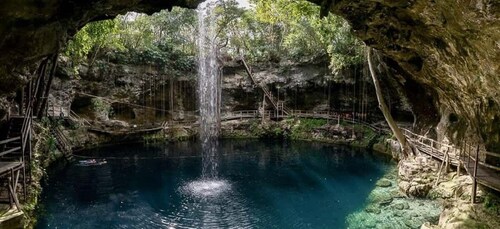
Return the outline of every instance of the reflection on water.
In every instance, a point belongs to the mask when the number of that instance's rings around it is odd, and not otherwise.
[[[345,228],[346,216],[362,208],[367,196],[373,188],[376,180],[382,176],[390,165],[383,159],[368,153],[345,148],[316,143],[292,142],[240,141],[221,141],[214,149],[218,179],[202,178],[202,162],[201,145],[193,142],[187,142],[157,147],[145,147],[141,145],[129,145],[100,148],[82,154],[98,158],[106,158],[108,163],[104,165],[83,167],[74,164],[64,168],[51,170],[42,195],[42,210],[37,228],[312,228]]]

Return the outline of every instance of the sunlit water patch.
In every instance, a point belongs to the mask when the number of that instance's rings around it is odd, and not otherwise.
[[[107,164],[96,166],[80,166],[76,163],[59,169],[51,168],[43,190],[37,228],[345,228],[359,217],[352,215],[363,211],[376,182],[393,167],[386,159],[365,151],[316,143],[301,142],[223,141],[215,149],[218,175],[215,179],[202,176],[201,144],[186,142],[158,147],[148,147],[137,145],[106,147],[80,153],[93,158],[106,158]]]

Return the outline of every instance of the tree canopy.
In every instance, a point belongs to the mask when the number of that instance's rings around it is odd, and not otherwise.
[[[243,54],[250,62],[271,62],[278,63],[282,61],[309,62],[317,60],[329,62],[329,66],[333,74],[339,73],[343,69],[359,63],[363,60],[363,43],[357,40],[350,32],[350,28],[347,22],[341,18],[333,15],[320,18],[320,7],[304,0],[251,0],[252,7],[241,9],[235,0],[220,0],[215,10],[218,42],[224,59],[234,59]],[[170,11],[162,11],[151,16],[135,13],[129,13],[110,20],[94,22],[87,25],[78,32],[66,48],[65,52],[73,62],[87,62],[91,65],[97,56],[105,56],[110,60],[130,63],[155,65],[169,69],[184,71],[193,70],[195,65],[197,29],[197,18],[195,10],[179,8],[174,8]]]

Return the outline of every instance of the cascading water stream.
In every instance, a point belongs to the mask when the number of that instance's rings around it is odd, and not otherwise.
[[[198,54],[198,88],[200,119],[200,139],[202,143],[203,154],[202,161],[203,166],[202,175],[203,178],[215,178],[217,175],[217,163],[215,154],[218,143],[220,116],[219,85],[218,81],[219,75],[219,70],[217,60],[217,48],[215,40],[215,22],[213,13],[216,2],[215,0],[209,0],[202,3],[197,9],[198,15],[198,41],[197,39],[199,53]]]
[[[200,115],[200,127],[199,134],[202,147],[202,170],[201,179],[190,182],[180,189],[193,196],[202,198],[215,197],[225,192],[229,191],[231,186],[229,182],[218,177],[217,168],[217,159],[218,141],[220,125],[220,98],[219,67],[217,61],[217,52],[215,26],[214,9],[218,0],[208,0],[201,4],[197,9],[198,15],[198,36],[197,40],[198,50],[198,96]]]

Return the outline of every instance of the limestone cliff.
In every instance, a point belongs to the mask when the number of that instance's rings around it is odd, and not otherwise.
[[[479,130],[487,149],[496,152],[500,152],[500,76],[499,72],[500,54],[500,2],[487,0],[469,0],[457,1],[441,0],[437,1],[419,0],[411,1],[377,0],[353,1],[309,0],[323,6],[325,12],[330,11],[346,18],[351,24],[355,34],[368,45],[380,50],[390,63],[390,67],[403,77],[403,83],[414,81],[413,85],[407,85],[407,91],[421,120],[428,109],[437,110],[442,116],[455,115],[459,117],[451,125],[451,130],[447,137],[460,138],[467,130],[472,133]],[[422,94],[427,94],[429,99],[422,99]]]
[[[500,58],[500,21],[499,17],[500,5],[499,1],[483,0],[463,0],[459,1],[443,0],[436,1],[422,0],[405,1],[397,0],[367,0],[359,1],[337,0],[308,0],[323,6],[323,12],[332,12],[346,18],[351,24],[355,34],[369,45],[380,51],[398,82],[407,92],[413,109],[420,123],[433,127],[441,120],[444,125],[436,131],[437,137],[450,137],[457,143],[466,132],[481,136],[487,149],[494,152],[500,152],[500,96],[498,88],[500,80],[499,68]],[[0,3],[0,79],[0,90],[2,94],[10,93],[29,78],[35,64],[44,56],[54,51],[87,22],[112,17],[118,14],[134,10],[148,13],[175,6],[195,7],[199,0],[133,0],[119,1],[115,0],[67,1],[58,0],[22,1],[7,0]]]
[[[86,64],[79,65],[76,70],[61,56],[49,98],[50,105],[67,113],[69,108],[86,118],[108,120],[108,118],[120,120],[133,124],[149,123],[154,119],[158,121],[172,118],[176,120],[184,119],[186,115],[195,112],[197,108],[196,89],[196,72],[170,72],[154,66],[139,63],[133,64],[128,63],[112,62],[106,59],[98,59],[90,70]],[[322,111],[341,111],[351,114],[353,109],[359,113],[369,113],[370,120],[375,121],[381,120],[372,85],[362,66],[356,66],[342,71],[342,81],[330,80],[331,76],[326,63],[290,63],[272,66],[261,64],[253,65],[254,76],[260,85],[264,85],[290,109]],[[260,88],[250,80],[242,65],[234,63],[227,63],[222,72],[222,111],[257,110],[262,102],[263,94]],[[385,91],[394,115],[401,121],[413,122],[413,118],[407,104],[394,89]],[[97,97],[102,97],[110,110],[102,114],[96,114]],[[395,88],[388,75],[383,75],[381,78],[385,89]],[[273,109],[268,102],[268,109]]]
[[[34,65],[44,57],[54,52],[66,43],[68,39],[87,23],[93,21],[113,18],[117,15],[132,11],[151,13],[164,9],[169,9],[174,6],[189,7],[194,8],[202,0],[73,0],[69,1],[65,0],[6,0],[0,2],[0,95],[11,92],[24,83],[30,76]]]

